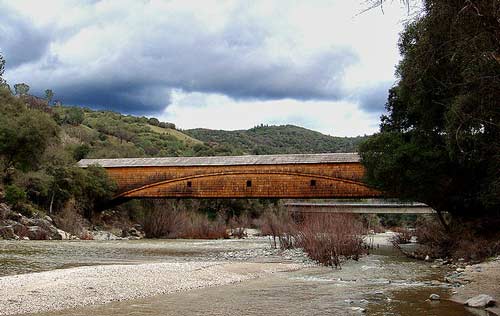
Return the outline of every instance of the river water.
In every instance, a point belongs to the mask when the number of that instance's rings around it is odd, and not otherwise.
[[[274,273],[261,278],[223,286],[199,289],[171,294],[95,306],[38,314],[39,316],[58,315],[101,315],[106,316],[129,315],[274,315],[361,315],[364,308],[366,315],[440,315],[445,316],[486,315],[446,300],[453,289],[440,282],[446,272],[445,268],[431,268],[431,264],[407,259],[389,246],[382,246],[356,262],[346,262],[340,270],[310,265],[297,271]],[[0,241],[0,275],[12,275],[86,265],[113,264],[176,261],[217,260],[263,262],[296,262],[301,259],[270,250],[269,242],[264,238],[205,241],[195,240],[88,241]],[[426,300],[432,292],[438,294],[443,298],[439,303]]]

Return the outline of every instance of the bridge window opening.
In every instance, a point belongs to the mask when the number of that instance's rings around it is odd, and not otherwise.
[[[192,182],[191,181],[187,181],[187,187],[190,188],[192,187]]]
[[[316,185],[316,180],[312,179],[314,180],[310,180],[310,186],[315,187]]]
[[[246,187],[251,187],[252,185],[252,181],[251,180],[247,180],[246,183]]]

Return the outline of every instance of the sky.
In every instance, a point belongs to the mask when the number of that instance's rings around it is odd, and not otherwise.
[[[45,89],[52,89],[62,104],[83,106],[157,118],[176,124],[179,128],[246,129],[262,124],[276,125],[294,124],[335,136],[356,136],[376,133],[389,89],[396,81],[394,70],[399,58],[397,42],[408,13],[398,0],[384,6],[384,11],[376,9],[360,14],[367,6],[365,0],[295,1],[235,1],[188,0],[174,1],[106,0],[98,1],[0,0],[0,52],[7,61],[4,77],[12,85],[23,81],[29,85],[32,93],[42,96]]]

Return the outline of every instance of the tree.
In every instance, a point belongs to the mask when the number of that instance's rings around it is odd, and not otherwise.
[[[73,170],[74,173],[72,177],[74,185],[74,191],[73,193],[76,197],[80,206],[80,208],[84,210],[84,216],[89,219],[91,219],[95,209],[102,205],[111,199],[116,189],[116,184],[108,175],[105,169],[97,165],[92,165],[84,169],[78,168]]]
[[[2,78],[5,68],[5,64],[6,64],[5,60],[1,54],[0,55],[0,88],[5,88],[10,92],[11,90],[9,85],[3,77]]]
[[[64,120],[65,123],[76,126],[82,124],[85,118],[85,114],[83,110],[81,108],[77,107],[69,107],[67,110]]]
[[[30,88],[29,85],[28,85],[24,83],[19,83],[14,85],[15,93],[17,95],[23,96],[28,94]]]
[[[53,98],[54,94],[52,90],[50,89],[46,89],[45,92],[45,99],[46,99],[48,104],[50,104]]]
[[[1,54],[0,55],[0,78],[2,77],[5,69],[5,60]]]
[[[43,153],[52,140],[57,137],[58,129],[57,125],[53,119],[46,113],[36,110],[27,109],[21,101],[13,96],[6,90],[0,90],[0,156],[4,161],[4,165],[5,169],[12,167],[28,170],[34,168],[40,160]]]
[[[367,170],[367,181],[390,195],[425,202],[439,212],[448,212],[463,220],[481,217],[500,218],[500,108],[498,103],[500,99],[500,47],[498,39],[500,27],[499,2],[494,0],[466,1],[448,1],[426,0],[424,4],[424,14],[408,25],[400,37],[399,46],[402,58],[397,68],[398,83],[389,92],[389,97],[386,105],[387,115],[382,116],[380,133],[369,138],[360,148],[362,162]]]
[[[0,86],[2,86],[6,83],[5,81],[2,77],[5,69],[5,60],[1,54],[0,55]]]
[[[155,126],[159,126],[160,123],[158,119],[154,118],[150,118],[148,121],[149,124]]]

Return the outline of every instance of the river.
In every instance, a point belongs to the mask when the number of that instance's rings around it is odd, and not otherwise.
[[[447,271],[445,267],[432,268],[430,263],[411,260],[401,255],[390,246],[382,245],[356,262],[352,261],[345,263],[340,270],[306,264],[296,271],[274,273],[258,278],[230,284],[131,300],[113,302],[109,304],[75,308],[36,314],[40,316],[51,315],[104,315],[108,316],[127,315],[272,315],[361,315],[363,309],[366,315],[434,315],[438,316],[487,315],[446,300],[452,290],[447,284],[440,282]],[[306,260],[294,252],[282,252],[271,250],[267,238],[251,238],[240,240],[151,240],[127,241],[0,241],[0,275],[5,276],[92,265],[132,264],[158,262],[208,261],[249,262],[264,263],[268,262],[301,263]],[[431,293],[440,294],[441,301],[427,301]]]

